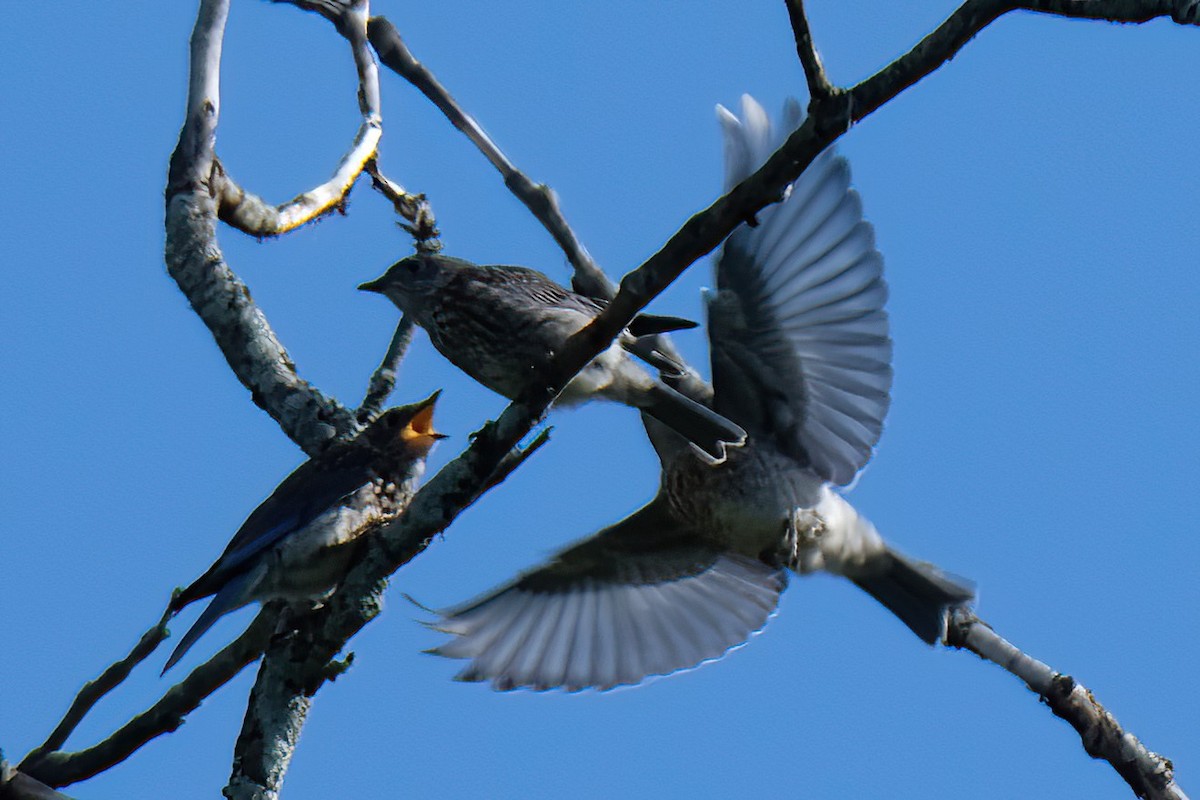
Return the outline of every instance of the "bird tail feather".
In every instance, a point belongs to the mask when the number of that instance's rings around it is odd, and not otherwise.
[[[222,616],[246,605],[250,600],[245,591],[252,578],[252,572],[248,572],[234,578],[220,590],[191,627],[184,635],[168,659],[160,675],[164,674],[176,664],[205,632]]]
[[[853,582],[891,611],[928,645],[944,641],[949,609],[971,603],[975,598],[974,585],[969,580],[947,573],[931,563],[916,561],[888,547],[882,570],[872,575],[852,577]]]
[[[638,399],[637,406],[646,414],[667,426],[688,440],[696,451],[704,460],[714,464],[724,462],[727,447],[739,447],[745,443],[747,434],[744,429],[708,408],[664,384],[655,381]]]

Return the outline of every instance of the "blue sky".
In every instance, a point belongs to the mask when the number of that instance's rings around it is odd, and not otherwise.
[[[842,142],[886,262],[896,352],[894,402],[878,453],[850,497],[899,548],[978,581],[980,615],[1030,654],[1076,676],[1152,748],[1174,758],[1183,788],[1198,784],[1197,622],[1200,340],[1197,208],[1200,32],[1163,22],[1126,27],[1017,14],[992,26],[948,65],[852,130]],[[7,283],[0,304],[4,388],[0,605],[8,647],[0,696],[0,748],[16,759],[46,736],[82,682],[125,652],[179,586],[206,569],[244,517],[303,457],[238,384],[161,264],[164,169],[182,118],[192,3],[15,3],[0,34],[4,187],[0,200]],[[387,612],[354,641],[355,668],[320,693],[284,787],[288,798],[370,795],[553,798],[706,796],[1127,798],[1127,788],[1012,677],[966,653],[929,649],[851,584],[824,577],[795,580],[765,633],[722,661],[650,685],[601,695],[502,694],[449,681],[457,665],[418,652],[438,642],[400,592],[437,607],[475,595],[560,546],[632,511],[654,493],[658,466],[632,412],[598,404],[554,416],[554,441],[394,579]],[[720,189],[720,146],[712,107],[751,92],[771,110],[804,90],[783,2],[720,4],[417,4],[379,1],[376,7],[524,170],[555,187],[582,240],[611,275],[633,268]],[[230,172],[249,189],[278,203],[324,180],[357,129],[353,64],[327,23],[289,8],[239,1],[228,24],[218,151]],[[223,229],[220,243],[307,378],[349,404],[356,403],[396,321],[391,305],[353,290],[409,249],[382,199],[356,188],[346,217],[332,217],[278,241],[259,242]],[[565,281],[564,258],[476,153],[416,91],[385,73],[383,168],[432,199],[449,253],[483,262],[529,264]],[[213,797],[225,781],[252,673],[247,671],[192,714],[186,725],[102,776],[67,790],[82,798]],[[954,8],[952,2],[813,2],[809,18],[832,80],[847,86],[906,50]],[[430,464],[440,466],[505,402],[456,373],[420,337],[404,365],[396,403],[445,387],[438,424],[449,434]],[[86,746],[157,698],[161,652],[94,712],[70,745]],[[652,309],[695,316],[712,266],[698,262]],[[248,610],[213,628],[182,665],[187,669],[231,639],[250,618]],[[702,334],[677,337],[695,364],[707,364]]]

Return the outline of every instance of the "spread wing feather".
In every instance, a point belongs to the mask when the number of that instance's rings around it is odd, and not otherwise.
[[[831,148],[820,155],[788,190],[783,201],[760,212],[757,226],[743,225],[729,237],[716,264],[717,293],[709,298],[708,309],[716,411],[746,428],[752,436],[771,436],[826,479],[841,486],[849,483],[868,460],[879,437],[890,400],[892,350],[884,304],[888,295],[871,225],[863,219],[861,201],[850,185],[849,165]],[[758,168],[799,122],[798,106],[788,105],[782,136],[774,131],[762,107],[745,96],[740,119],[721,107],[717,109],[725,138],[727,186],[731,186]]]

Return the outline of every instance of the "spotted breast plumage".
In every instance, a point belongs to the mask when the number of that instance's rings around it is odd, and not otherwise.
[[[296,469],[249,515],[221,556],[201,577],[173,597],[169,608],[175,613],[197,600],[213,595],[213,599],[180,641],[162,670],[165,674],[220,617],[250,603],[278,599],[294,602],[321,600],[344,575],[360,535],[398,514],[421,470],[417,469],[435,442],[444,436],[434,430],[432,417],[438,394],[418,403],[387,410],[367,426],[354,440],[335,443]]]
[[[448,360],[487,387],[514,400],[536,379],[536,370],[564,346],[569,337],[585,327],[601,311],[601,303],[568,290],[533,269],[514,266],[485,266],[438,254],[417,254],[397,262],[381,277],[358,288],[384,294],[428,333],[432,343]],[[705,463],[720,463],[729,448],[741,446],[747,434],[741,427],[647,374],[625,351],[638,326],[658,331],[679,325],[655,323],[665,318],[642,317],[618,340],[587,364],[565,387],[556,402],[567,407],[598,397],[632,406],[661,421],[689,441]]]

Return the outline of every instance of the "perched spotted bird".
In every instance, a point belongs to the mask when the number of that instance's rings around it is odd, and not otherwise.
[[[385,411],[353,440],[336,443],[292,472],[245,521],[219,559],[196,581],[173,597],[169,608],[176,612],[195,601],[215,594],[212,601],[180,641],[163,669],[164,673],[177,663],[203,633],[220,617],[250,603],[278,599],[301,602],[324,599],[346,572],[357,536],[398,513],[406,495],[412,492],[411,467],[423,460],[437,440],[445,437],[432,428],[437,393],[422,402]]]
[[[866,464],[881,433],[893,376],[881,257],[850,180],[848,163],[829,149],[790,187],[783,201],[761,212],[757,227],[741,226],[726,241],[716,265],[716,291],[707,302],[715,411],[749,431],[749,442],[715,467],[699,464],[671,433],[647,423],[663,464],[660,492],[645,508],[556,555],[550,562],[465,605],[446,611],[433,627],[454,637],[432,652],[470,660],[458,679],[491,682],[496,689],[608,688],[691,667],[720,656],[765,626],[792,572],[823,570],[846,577],[877,599],[927,643],[944,636],[948,608],[973,600],[971,585],[894,551],[834,487],[848,485]],[[781,142],[761,107],[747,96],[741,120],[722,108],[717,109],[724,132],[728,188],[753,172]],[[800,110],[788,106],[785,134],[800,124]]]
[[[397,262],[381,277],[358,288],[383,294],[425,329],[437,350],[463,371],[495,392],[512,399],[524,392],[537,367],[562,347],[569,337],[586,326],[601,311],[602,304],[564,288],[537,271],[516,266],[482,266],[460,259],[434,254],[417,254]],[[599,396],[638,408],[689,440],[706,463],[718,463],[724,459],[727,447],[741,446],[747,434],[741,427],[650,376],[633,362],[625,350],[636,336],[693,324],[675,319],[642,315],[620,339],[595,358],[567,385],[556,402],[567,407]]]

